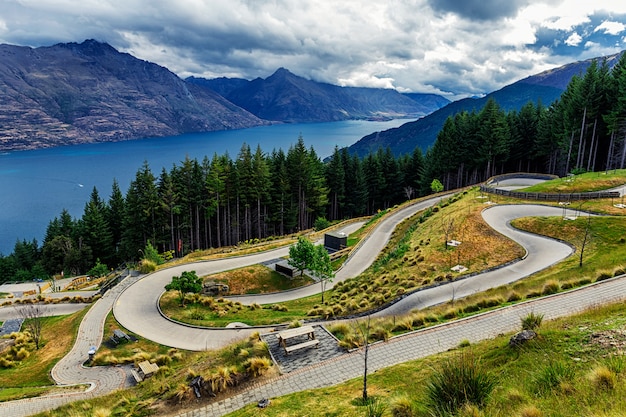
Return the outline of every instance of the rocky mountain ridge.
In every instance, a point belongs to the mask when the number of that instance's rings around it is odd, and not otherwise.
[[[357,119],[416,118],[427,115],[449,103],[446,98],[431,94],[416,94],[406,95],[392,89],[385,89],[350,87],[344,87],[312,81],[296,75],[284,68],[280,68],[267,79],[258,78],[250,81],[240,79],[220,78],[210,80],[190,77],[186,81],[206,87],[222,95],[230,101],[263,119],[291,123],[300,123]]]
[[[187,83],[164,67],[119,52],[107,44],[91,40],[80,43],[58,44],[50,47],[32,48],[0,44],[0,150],[30,149],[93,142],[115,141],[158,136],[178,135],[182,133],[244,128],[268,123],[234,105],[216,93]]]

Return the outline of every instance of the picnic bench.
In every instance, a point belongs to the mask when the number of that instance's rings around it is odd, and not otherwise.
[[[136,368],[131,369],[131,373],[134,378],[138,383],[151,376],[159,370],[159,368],[157,364],[151,362],[146,360],[138,363]]]
[[[117,346],[120,343],[124,341],[131,341],[131,340],[130,336],[126,334],[126,333],[119,329],[114,329],[113,334],[110,338],[110,340],[113,344]]]
[[[314,330],[312,326],[303,326],[300,327],[289,329],[282,331],[277,334],[279,345],[283,347],[287,355],[293,351],[313,346],[318,347],[319,345],[319,340],[315,339]],[[291,345],[287,345],[288,340],[296,338],[301,336],[307,336],[307,340],[303,342]]]

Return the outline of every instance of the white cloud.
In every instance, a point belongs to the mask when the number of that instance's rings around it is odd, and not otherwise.
[[[583,39],[582,38],[578,33],[574,32],[565,40],[565,44],[569,45],[570,46],[577,46],[581,43]]]
[[[613,35],[617,35],[621,33],[626,29],[626,25],[620,22],[609,21],[605,21],[595,28],[594,32],[602,31],[607,34]]]

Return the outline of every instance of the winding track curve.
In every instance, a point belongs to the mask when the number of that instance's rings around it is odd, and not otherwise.
[[[120,368],[82,368],[88,346],[99,345],[102,339],[103,322],[112,305],[117,319],[123,326],[136,333],[163,344],[190,350],[201,350],[221,347],[254,331],[250,329],[196,329],[175,324],[163,318],[158,311],[157,304],[164,287],[172,276],[193,268],[200,274],[222,271],[257,263],[283,256],[288,253],[286,248],[243,257],[204,262],[167,269],[147,276],[126,279],[94,304],[80,326],[78,338],[70,353],[57,364],[52,371],[53,378],[60,384],[90,384],[91,388],[85,393],[48,397],[0,403],[0,415],[25,416],[56,407],[68,402],[102,395],[122,387],[126,378]],[[459,282],[454,294],[458,297],[518,279],[531,273],[549,266],[570,255],[572,250],[569,246],[549,239],[517,231],[509,227],[509,221],[515,217],[542,215],[562,215],[563,209],[541,206],[494,206],[483,211],[484,218],[493,228],[519,242],[527,249],[527,256],[524,260],[500,269],[501,277],[482,278],[485,274],[478,275]],[[414,213],[438,202],[440,196],[402,209],[390,216],[375,229],[338,273],[335,282],[357,275],[371,264],[380,250],[384,247],[397,224]],[[452,292],[450,284],[427,291],[418,292],[391,307],[385,314],[398,314],[416,308],[449,300]],[[317,292],[319,286],[314,285],[300,290],[279,294],[254,296],[250,302],[267,303],[279,296],[283,300],[302,297],[307,291]]]

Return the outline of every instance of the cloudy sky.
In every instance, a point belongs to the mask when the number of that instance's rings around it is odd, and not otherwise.
[[[341,85],[395,88],[404,92],[440,93],[452,98],[488,93],[527,76],[573,61],[617,53],[626,48],[626,2],[622,0],[342,0],[2,0],[0,19],[0,43],[35,47],[94,39],[107,42],[119,50],[166,67],[180,76],[266,78],[281,66],[305,78]]]

